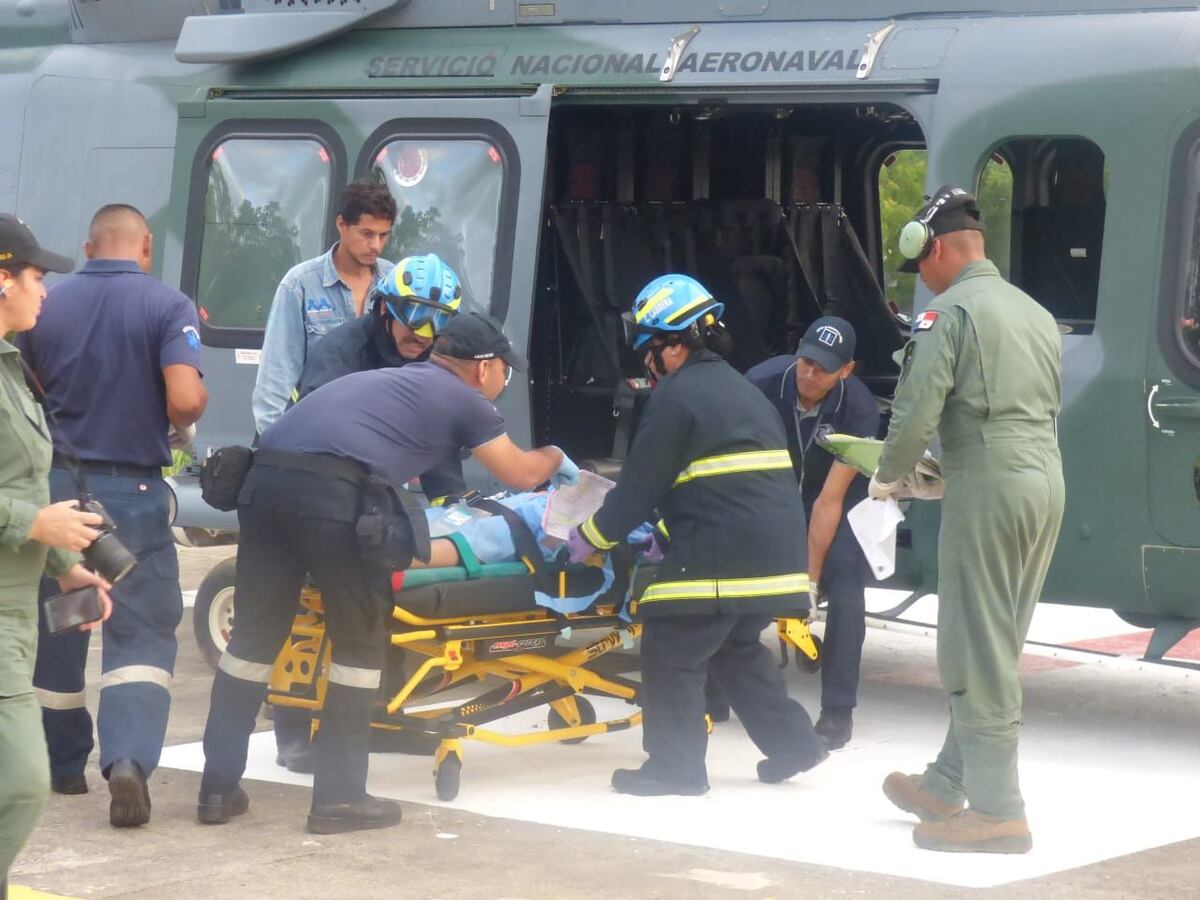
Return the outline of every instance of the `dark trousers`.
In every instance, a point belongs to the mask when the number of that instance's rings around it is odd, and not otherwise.
[[[760,642],[760,634],[772,619],[766,616],[690,615],[652,618],[645,621],[641,650],[643,693],[643,746],[649,756],[647,766],[665,774],[671,781],[706,782],[705,682],[710,677],[720,687],[754,743],[765,756],[815,761],[825,752],[802,705],[788,696],[783,676],[768,649]]]
[[[856,706],[863,644],[865,637],[865,589],[870,566],[844,517],[827,552],[820,578],[820,594],[826,604],[821,671],[823,708],[852,708]]]
[[[102,627],[103,642],[98,723],[101,771],[106,773],[115,761],[131,758],[148,775],[158,764],[170,711],[170,689],[177,652],[176,630],[182,615],[178,562],[169,524],[169,489],[160,478],[138,478],[88,474],[88,487],[114,520],[117,538],[139,559],[139,565],[112,589],[113,615]],[[84,701],[84,677],[90,634],[72,630],[56,637],[48,634],[39,603],[39,643],[34,676],[35,691],[41,706],[53,777],[82,774],[93,746],[92,721]],[[52,499],[58,501],[78,496],[74,480],[66,471],[55,468],[50,475]],[[61,592],[56,581],[42,579],[41,600]]]
[[[314,744],[314,804],[358,801],[366,793],[370,716],[380,680],[386,632],[385,613],[392,604],[385,577],[372,575],[362,561],[354,526],[360,507],[359,489],[349,483],[304,472],[256,464],[248,475],[239,500],[240,533],[236,583],[237,613],[231,637],[214,680],[210,711],[204,737],[205,763],[201,793],[228,794],[241,778],[258,709],[265,696],[273,663],[291,628],[304,578],[309,572],[322,593],[326,629],[332,644],[332,660],[321,726]]]

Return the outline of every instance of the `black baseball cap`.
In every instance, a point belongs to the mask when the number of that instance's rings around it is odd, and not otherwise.
[[[514,350],[499,321],[489,314],[476,311],[467,311],[454,316],[441,330],[434,346],[434,352],[447,357],[469,360],[480,360],[500,357],[516,371],[523,372],[528,367],[525,359]]]
[[[845,319],[830,316],[817,319],[808,328],[796,352],[796,357],[811,360],[827,372],[835,372],[853,359],[856,345],[856,335],[853,326]]]
[[[15,265],[31,265],[46,271],[61,273],[70,273],[75,265],[70,258],[48,251],[41,247],[29,227],[16,216],[9,214],[0,214],[0,267],[11,268]]]
[[[942,186],[931,196],[925,197],[926,203],[913,215],[911,222],[924,222],[929,228],[931,237],[964,230],[984,231],[976,198],[963,188],[948,184]],[[898,271],[915,274],[919,273],[918,258],[904,259]]]

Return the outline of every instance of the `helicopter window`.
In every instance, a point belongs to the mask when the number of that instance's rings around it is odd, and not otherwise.
[[[212,152],[209,163],[196,297],[202,322],[209,328],[264,328],[267,314],[280,279],[295,263],[320,254],[324,248],[324,228],[332,178],[329,152],[316,139],[276,138],[232,138],[219,144]]]
[[[922,204],[925,187],[927,163],[927,151],[923,149],[900,149],[887,155],[880,166],[877,177],[880,219],[880,233],[882,240],[883,283],[886,297],[908,315],[912,309],[918,275],[900,272],[899,267],[904,260],[899,251],[897,242],[900,231],[911,216]]]
[[[1104,154],[1096,144],[1083,138],[1026,138],[1007,141],[990,154],[980,181],[981,206],[988,229],[989,255],[998,260],[1004,248],[1009,256],[1010,280],[1052,312],[1064,330],[1084,334],[1092,332],[1096,315],[1106,204],[1108,169]],[[1004,237],[998,240],[1001,215],[988,216],[983,194],[994,194],[996,213],[1002,211],[1001,196],[1006,190],[1011,196],[1011,219]]]
[[[466,301],[480,309],[490,308],[504,167],[501,153],[491,142],[475,139],[442,140],[400,139],[385,143],[374,158],[369,176],[389,187],[398,204],[398,218],[384,256],[395,261],[411,255],[435,252],[454,268],[461,280]]]

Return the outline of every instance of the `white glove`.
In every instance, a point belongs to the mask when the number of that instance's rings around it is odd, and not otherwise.
[[[169,429],[168,434],[168,441],[169,447],[173,450],[181,450],[185,449],[191,445],[194,439],[197,430],[195,424],[193,424],[181,429],[177,426],[172,424]]]
[[[871,477],[868,487],[868,494],[871,499],[876,500],[884,500],[896,493],[902,481],[887,483],[878,480],[877,473]]]
[[[809,599],[812,613],[816,612],[819,606],[822,601],[818,582],[814,581],[810,581],[809,586]]]

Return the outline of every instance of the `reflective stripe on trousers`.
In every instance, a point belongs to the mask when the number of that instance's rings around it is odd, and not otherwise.
[[[681,600],[759,597],[809,592],[809,579],[806,573],[794,573],[783,575],[748,578],[702,579],[683,581],[667,581],[657,582],[649,586],[640,599],[639,604],[668,600]]]

